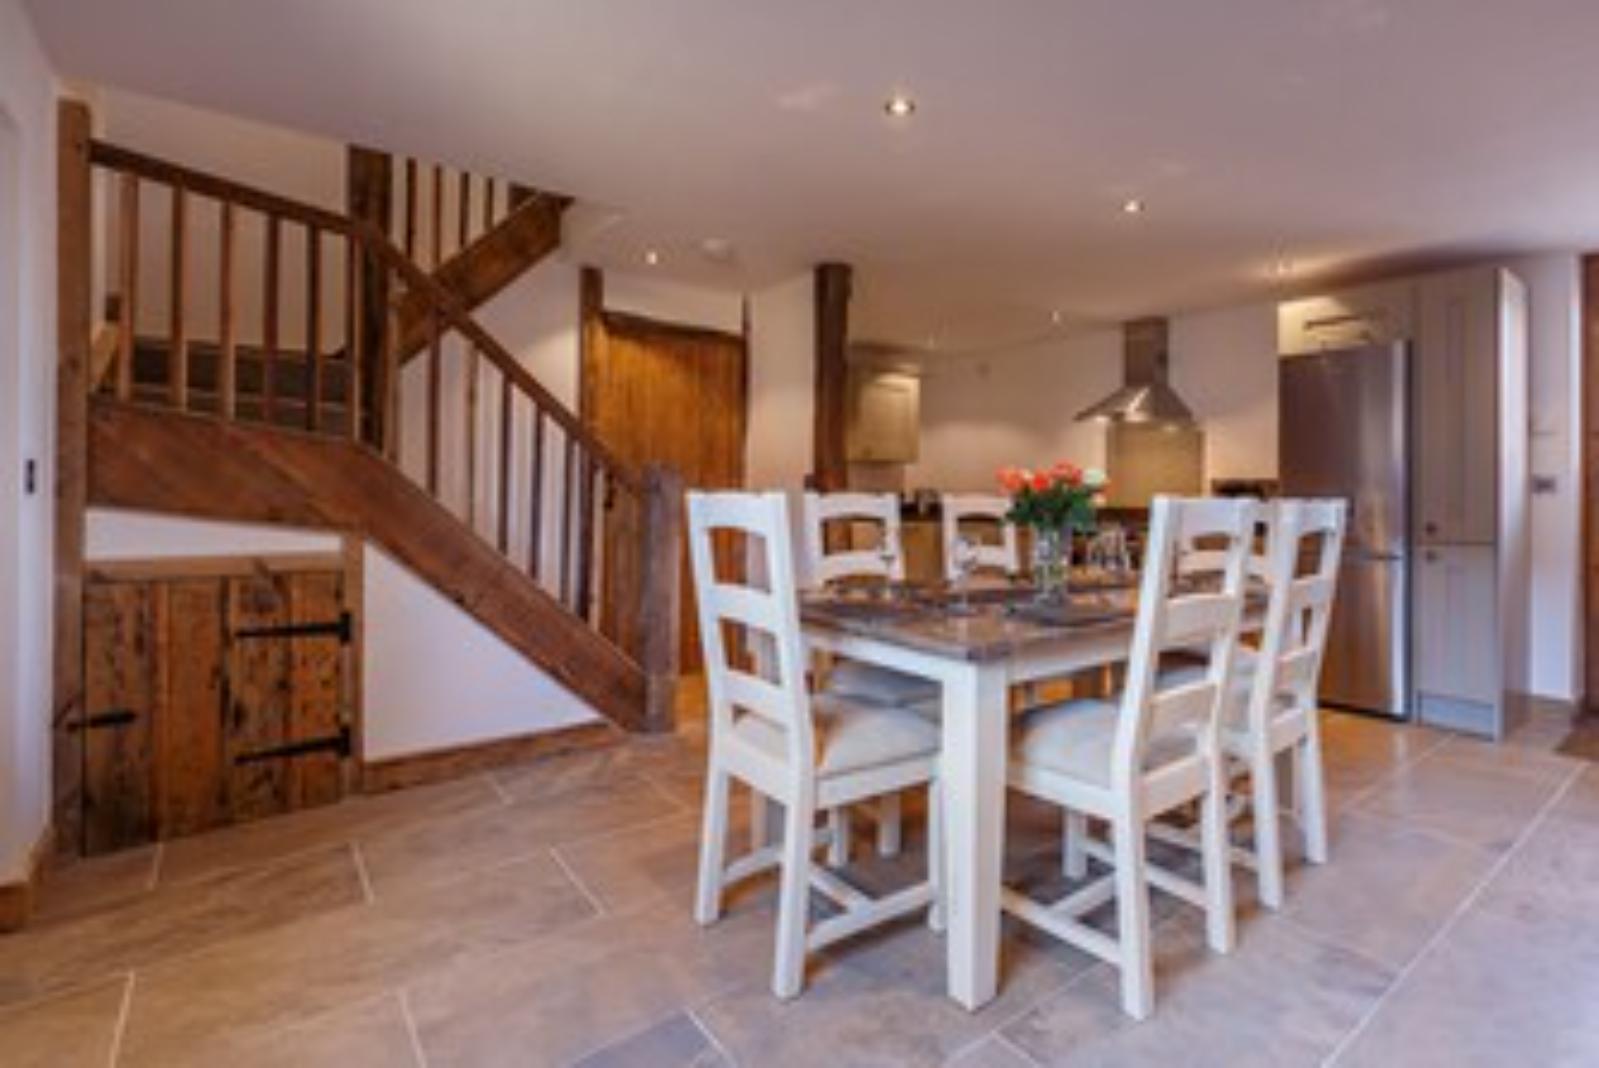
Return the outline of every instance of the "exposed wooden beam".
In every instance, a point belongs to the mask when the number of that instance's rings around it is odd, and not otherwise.
[[[356,351],[368,361],[368,366],[361,369],[361,410],[368,412],[371,419],[370,440],[375,444],[385,441],[385,410],[377,400],[385,395],[384,368],[379,356],[383,351],[383,337],[388,324],[389,283],[390,273],[378,258],[361,254],[359,268]],[[393,159],[388,153],[352,146],[348,153],[346,202],[349,215],[386,235],[391,232],[393,205]],[[352,241],[352,254],[362,246]]]
[[[67,100],[58,104],[58,338],[54,574],[53,688],[53,814],[57,851],[74,856],[82,851],[83,713],[83,583],[87,466],[88,380],[92,323],[92,222],[90,146],[91,116],[85,103]]]
[[[594,386],[598,381],[605,340],[604,297],[604,274],[599,268],[585,266],[580,273],[579,296],[579,335],[580,355],[578,412],[585,425],[591,426],[594,418]]]
[[[847,482],[847,463],[845,445],[848,323],[848,309],[852,286],[852,267],[841,263],[824,263],[815,269],[815,360],[813,480],[817,488],[828,491],[845,489]]]
[[[435,269],[434,278],[469,312],[484,303],[560,246],[561,218],[570,200],[552,195],[540,195],[524,201],[497,225]],[[429,295],[418,292],[407,294],[399,303],[396,317],[401,362],[421,351],[429,342],[428,323]]]

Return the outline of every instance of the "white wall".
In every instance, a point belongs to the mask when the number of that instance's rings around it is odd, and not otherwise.
[[[1522,258],[1505,264],[1528,285],[1530,320],[1530,462],[1533,478],[1552,478],[1552,492],[1535,492],[1531,499],[1531,598],[1529,678],[1533,693],[1570,701],[1582,694],[1584,668],[1582,498],[1583,473],[1581,432],[1583,381],[1581,326],[1581,264],[1576,253]]]
[[[19,0],[0,0],[0,262],[0,432],[0,884],[24,877],[30,852],[46,830],[50,808],[50,749],[53,509],[56,330],[56,80]],[[28,494],[22,481],[25,462],[37,463],[36,488]]]
[[[746,466],[747,484],[753,488],[799,490],[813,465],[815,362],[814,275],[807,272],[750,295],[749,397]]]
[[[931,357],[925,362],[921,394],[920,460],[907,471],[907,484],[957,491],[993,492],[997,468],[1007,465],[1039,466],[1065,459],[1086,466],[1102,466],[1105,461],[1105,432],[1099,425],[1075,422],[1075,413],[1117,388],[1121,379],[1121,337],[1117,330],[1099,330],[1004,352],[975,357]]]
[[[1274,304],[1262,303],[1176,316],[1171,322],[1172,385],[1200,416],[1205,433],[1205,481],[1218,478],[1272,478],[1277,476],[1277,418],[1276,317]]]
[[[374,760],[543,731],[598,718],[586,705],[457,606],[381,552],[368,546],[364,552],[364,758]],[[86,551],[89,560],[137,559],[339,551],[340,536],[325,531],[199,520],[97,507],[89,512]]]

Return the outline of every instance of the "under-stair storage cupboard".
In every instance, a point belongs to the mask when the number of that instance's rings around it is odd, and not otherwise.
[[[1526,289],[1514,274],[1496,267],[1476,267],[1360,287],[1279,306],[1279,349],[1286,356],[1408,340],[1411,378],[1409,432],[1411,533],[1410,644],[1413,716],[1425,723],[1500,738],[1524,701],[1529,601],[1528,332]]]
[[[84,852],[96,854],[331,802],[343,796],[351,766],[355,623],[348,575],[339,556],[291,555],[91,563],[85,585]]]

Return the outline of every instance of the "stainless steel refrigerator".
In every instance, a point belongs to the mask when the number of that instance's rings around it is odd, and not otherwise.
[[[1408,345],[1399,343],[1284,357],[1279,362],[1279,425],[1281,493],[1287,497],[1338,497],[1350,503],[1348,528],[1322,676],[1321,695],[1327,703],[1398,717],[1409,716],[1411,705],[1409,642],[1410,520],[1410,385]]]

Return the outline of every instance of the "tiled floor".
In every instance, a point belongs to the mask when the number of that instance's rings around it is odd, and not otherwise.
[[[326,809],[96,861],[56,877],[35,928],[0,940],[0,1064],[23,1065],[700,1065],[960,1065],[966,1068],[1078,1063],[1461,1065],[1599,1064],[1599,767],[1552,752],[1563,732],[1538,728],[1499,748],[1348,715],[1327,715],[1328,776],[1336,807],[1331,865],[1293,870],[1283,913],[1263,913],[1242,876],[1240,946],[1229,958],[1208,954],[1194,912],[1168,899],[1157,900],[1157,1014],[1138,1026],[1117,1012],[1113,973],[1083,956],[1007,924],[1002,996],[978,1014],[966,1014],[943,996],[942,942],[915,921],[837,947],[814,962],[806,995],[783,1005],[766,992],[773,926],[769,883],[735,895],[725,921],[703,932],[689,920],[701,755],[693,737],[653,740]],[[1012,880],[1059,884],[1055,815],[1014,803],[1008,863]],[[912,876],[920,862],[914,829],[910,853],[893,861],[862,857],[854,876],[875,889]]]

